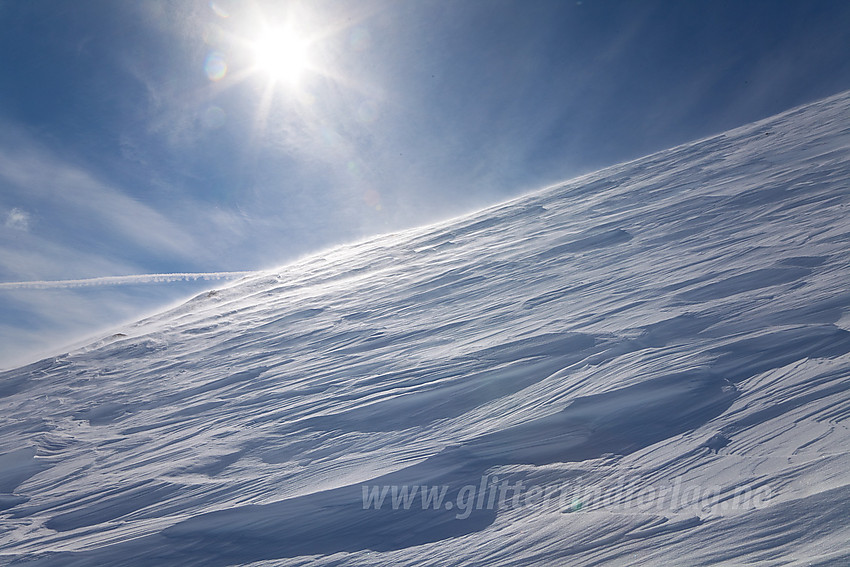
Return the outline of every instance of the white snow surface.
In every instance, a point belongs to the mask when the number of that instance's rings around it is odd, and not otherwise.
[[[850,565],[850,220],[850,93],[844,93],[732,131],[612,167],[450,221],[343,246],[198,296],[180,307],[125,328],[85,348],[0,374],[0,563],[27,566],[432,565]],[[444,487],[445,504],[364,508],[363,491],[376,487]],[[471,488],[491,485],[534,486],[518,500],[508,496],[463,511]]]

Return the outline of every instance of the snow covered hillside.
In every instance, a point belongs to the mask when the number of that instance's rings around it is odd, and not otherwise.
[[[845,565],[850,563],[850,155],[850,92],[742,128],[611,168],[451,221],[342,247],[208,293],[83,349],[0,374],[0,563],[55,566],[402,565],[741,565]]]

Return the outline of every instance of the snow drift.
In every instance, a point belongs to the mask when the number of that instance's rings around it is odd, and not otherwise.
[[[850,94],[845,93],[742,128],[613,167],[453,220],[337,248],[205,294],[85,348],[0,374],[0,554],[11,565],[361,565],[688,564],[841,565],[850,561],[850,429],[850,251]]]

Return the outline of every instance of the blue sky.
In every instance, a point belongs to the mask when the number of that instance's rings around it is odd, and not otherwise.
[[[120,3],[112,0],[0,0],[2,80],[0,84],[0,282],[64,280],[145,274],[240,271],[269,268],[337,243],[449,217],[604,166],[734,127],[850,88],[850,4],[843,2],[674,2],[442,0],[285,2],[146,0]],[[0,367],[7,367],[174,302],[215,284],[209,280],[148,283],[143,278],[122,285],[97,280],[88,286],[0,286]],[[284,35],[298,39],[297,74],[283,76],[276,66],[291,55],[270,53],[262,39]]]

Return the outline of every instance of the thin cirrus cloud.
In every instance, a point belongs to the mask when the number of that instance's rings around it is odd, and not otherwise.
[[[108,167],[94,166],[73,156],[73,149],[55,149],[38,142],[24,129],[5,119],[0,126],[0,291],[0,367],[7,367],[48,354],[58,345],[69,343],[100,329],[110,328],[158,306],[182,300],[203,288],[205,281],[238,278],[246,273],[233,271],[226,259],[233,256],[222,251],[242,241],[245,219],[225,211],[214,209],[183,196],[172,197],[168,207],[133,194],[135,188],[111,181]],[[137,275],[101,277],[105,274],[141,274]]]
[[[128,178],[122,182],[113,182],[109,158],[103,163],[89,164],[65,150],[58,151],[37,142],[20,126],[4,119],[0,125],[0,215],[0,281],[80,279],[109,274],[231,271],[259,266],[262,251],[253,246],[238,255],[230,254],[234,248],[244,249],[252,214],[199,200],[167,183],[157,185],[156,180]]]
[[[82,168],[63,162],[45,151],[32,148],[16,151],[6,148],[0,155],[0,179],[6,193],[39,209],[50,225],[58,225],[77,230],[74,235],[81,240],[93,237],[124,241],[131,244],[157,250],[161,253],[187,257],[202,252],[193,237],[161,213],[123,193]],[[21,209],[17,207],[12,211],[19,210],[17,223],[30,225],[29,217],[21,214]]]

